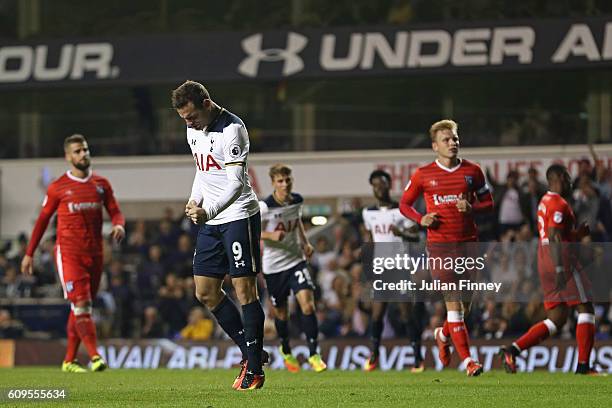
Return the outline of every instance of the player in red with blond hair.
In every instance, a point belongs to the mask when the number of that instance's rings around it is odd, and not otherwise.
[[[429,257],[463,257],[470,248],[462,243],[478,241],[478,233],[473,214],[477,212],[491,211],[493,207],[493,200],[484,175],[481,169],[477,164],[458,157],[459,147],[458,124],[451,120],[443,120],[433,124],[430,129],[433,150],[437,155],[437,159],[430,164],[420,167],[413,173],[400,201],[400,210],[402,214],[427,229],[427,246]],[[450,340],[452,342],[466,368],[468,376],[479,376],[482,372],[482,365],[470,356],[468,332],[464,322],[464,316],[469,312],[470,302],[463,298],[457,298],[455,293],[445,292],[444,296],[447,310],[447,318],[443,326],[435,329],[435,337],[439,350],[439,359],[445,367],[450,363]],[[431,270],[433,278],[447,283],[458,282],[462,275],[453,270],[441,268],[437,271],[435,267]],[[420,194],[424,196],[427,214],[423,215],[411,207]]]
[[[571,195],[571,181],[569,173],[563,165],[553,164],[547,169],[546,176],[550,189],[541,199],[538,208],[538,231],[539,235],[538,256],[538,266],[547,318],[535,324],[521,337],[510,345],[500,348],[500,356],[505,370],[509,373],[517,373],[516,357],[524,350],[538,344],[561,329],[565,324],[572,307],[576,307],[578,314],[576,329],[576,339],[578,347],[578,362],[575,374],[598,375],[599,373],[590,366],[590,355],[594,344],[595,326],[594,308],[591,299],[591,284],[588,277],[577,261],[575,252],[569,243],[578,242],[590,233],[588,226],[583,224],[576,228],[576,219],[570,206],[564,198]]]
[[[64,142],[65,157],[71,168],[66,173],[50,184],[42,205],[42,209],[32,232],[30,241],[21,264],[22,273],[31,275],[33,271],[33,255],[42,237],[53,214],[57,211],[57,236],[55,254],[58,272],[64,293],[64,297],[70,301],[71,309],[67,325],[67,350],[62,366],[63,372],[83,372],[87,371],[75,360],[79,344],[83,342],[90,358],[92,371],[103,371],[107,366],[97,351],[96,329],[92,317],[92,302],[99,287],[102,271],[102,226],[103,220],[102,207],[107,209],[113,225],[110,236],[118,242],[122,240],[125,234],[124,226],[125,222],[108,180],[92,172],[90,168],[90,152],[86,139],[81,135],[73,135],[66,138]]]

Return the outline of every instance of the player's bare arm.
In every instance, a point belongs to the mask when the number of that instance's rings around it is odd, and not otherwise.
[[[306,235],[305,228],[303,223],[301,219],[300,219],[298,224],[299,226],[299,237],[302,247],[303,252],[304,250],[304,254],[309,260],[314,252],[314,248],[310,243]]]
[[[22,260],[21,265],[21,273],[25,275],[32,275],[33,273],[33,260],[32,256],[26,255],[25,255]]]
[[[461,193],[459,197],[459,199],[456,203],[457,210],[462,213],[464,213],[468,214],[472,212],[472,206],[470,202],[466,199],[463,193]]]
[[[195,225],[201,225],[208,221],[209,219],[208,215],[205,209],[196,206],[191,208],[187,211],[187,215]]]
[[[125,236],[125,230],[123,226],[121,225],[114,225],[112,228],[110,235],[117,243],[121,242]]]
[[[563,264],[562,255],[562,238],[560,229],[556,228],[548,228],[549,246],[552,259],[555,266],[555,273],[556,288],[558,292],[564,289],[566,285],[566,278]]]
[[[185,208],[185,214],[188,215],[189,215],[189,211],[193,208],[197,207],[198,205],[198,203],[194,200],[189,200],[186,205]]]
[[[278,242],[283,240],[285,236],[286,235],[284,231],[262,231],[261,236],[262,239],[270,241],[274,241]]]
[[[395,225],[390,225],[390,229],[394,236],[400,237],[404,240],[410,242],[418,242],[419,240],[418,234],[418,230],[419,230],[417,225],[413,225],[413,226],[407,229],[402,229]]]
[[[420,225],[426,228],[436,228],[439,224],[438,214],[435,212],[425,214],[420,221]]]

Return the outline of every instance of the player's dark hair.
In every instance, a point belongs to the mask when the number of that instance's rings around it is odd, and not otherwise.
[[[567,170],[565,166],[561,164],[551,164],[553,165],[549,166],[546,172],[546,177],[547,181],[550,181],[553,175],[560,177],[564,174]]]
[[[210,95],[207,89],[201,84],[195,81],[187,80],[177,88],[173,90],[171,98],[172,102],[172,107],[175,109],[179,109],[184,107],[190,102],[192,102],[196,108],[201,109],[203,106],[203,101],[206,99],[210,99]]]
[[[391,185],[391,181],[392,181],[390,174],[383,170],[378,169],[378,170],[373,171],[370,175],[369,179],[369,183],[372,184],[373,179],[376,178],[380,177],[386,179],[389,185]]]
[[[281,163],[274,164],[276,165],[271,166],[269,171],[269,175],[272,181],[274,181],[274,178],[278,175],[286,176],[290,176],[292,173],[292,168],[289,166],[285,164]]]
[[[66,137],[64,141],[64,149],[66,150],[69,146],[70,145],[74,143],[86,143],[86,140],[84,136],[80,134],[73,134],[73,135]]]

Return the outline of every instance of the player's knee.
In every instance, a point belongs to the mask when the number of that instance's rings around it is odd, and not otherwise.
[[[236,296],[241,305],[246,305],[258,300],[256,286],[247,284],[239,284],[234,286]],[[246,283],[245,281],[241,283]]]
[[[288,320],[288,315],[286,307],[283,307],[279,308],[274,308],[274,316],[276,319],[283,320]]]
[[[303,303],[300,303],[300,307],[303,314],[305,315],[309,315],[314,313],[315,311],[315,307],[314,302],[307,302]]]
[[[594,308],[592,303],[588,302],[589,303],[584,303],[577,306],[577,309],[579,313],[586,313],[593,314],[594,312]]]
[[[560,327],[562,327],[562,325],[560,325],[552,319],[548,318],[543,321],[543,322],[547,329],[549,334],[549,336],[553,336],[558,332]]]
[[[222,295],[211,291],[200,290],[195,292],[195,296],[200,303],[206,306],[209,310],[213,310],[217,306],[221,299]]]
[[[372,307],[372,319],[377,320],[382,320],[383,317],[386,311],[386,305],[381,303],[374,303]]]
[[[567,312],[561,312],[560,310],[560,312],[553,314],[546,319],[554,324],[555,328],[554,332],[556,333],[559,330],[564,326],[567,320],[568,315]]]

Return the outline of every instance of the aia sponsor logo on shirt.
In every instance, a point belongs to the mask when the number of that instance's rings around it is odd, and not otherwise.
[[[197,168],[201,171],[208,171],[212,168],[219,170],[222,170],[222,168],[215,160],[212,155],[208,154],[206,157],[206,160],[204,160],[204,155],[195,153],[194,155],[194,159],[196,163]]]
[[[374,226],[374,233],[384,235],[389,235],[393,233],[392,229],[392,225],[378,224]]]
[[[432,198],[433,198],[434,203],[436,206],[441,205],[455,203],[459,201],[460,200],[460,196],[456,194],[448,195],[443,195],[433,194]]]
[[[282,221],[278,223],[274,230],[275,231],[279,231],[288,232],[286,233],[293,231],[298,225],[299,219],[294,219],[296,220],[287,220],[287,225],[283,222]]]

